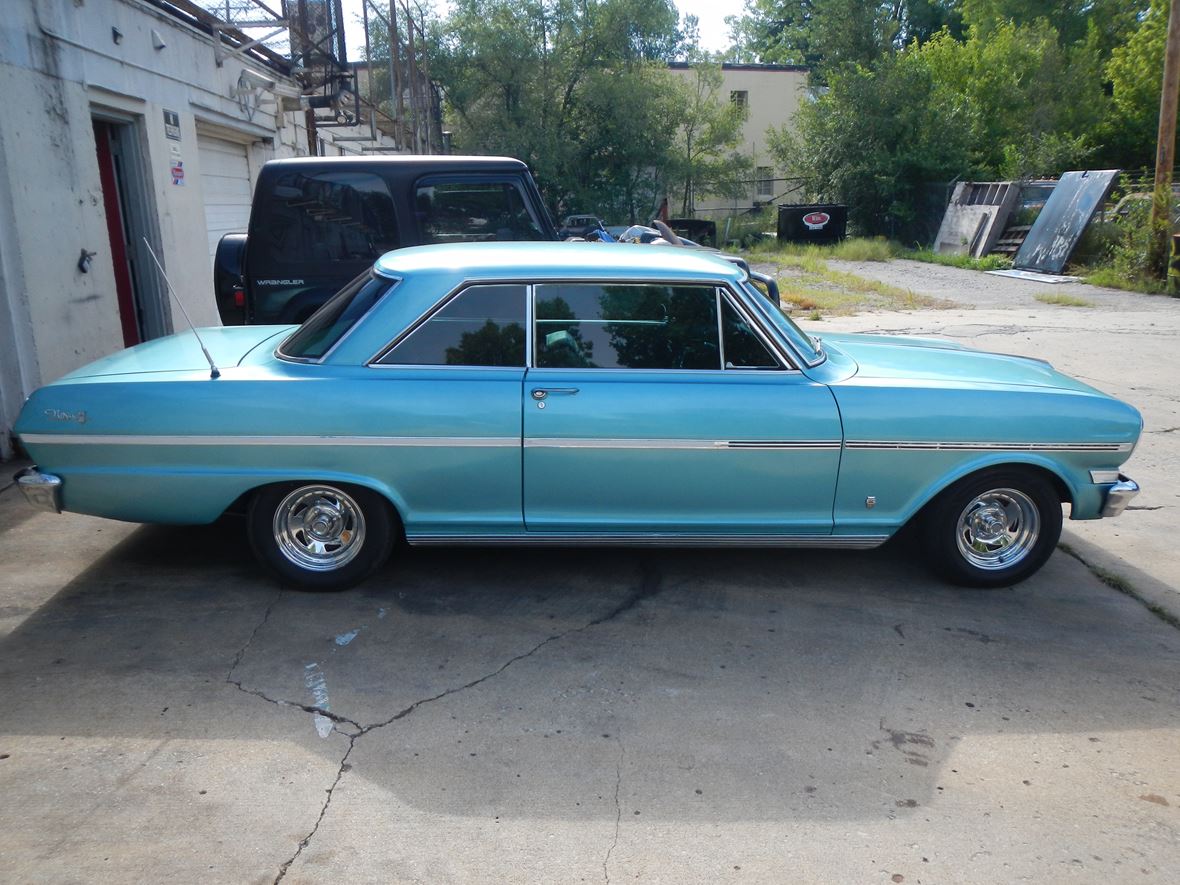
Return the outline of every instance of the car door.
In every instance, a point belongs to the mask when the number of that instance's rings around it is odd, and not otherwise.
[[[831,533],[833,499],[840,454],[841,430],[837,409],[829,390],[788,365],[755,331],[756,323],[730,291],[711,285],[563,283],[535,285],[532,294],[531,364],[524,382],[523,459],[525,524],[528,532],[620,535],[648,533],[822,535]]]
[[[373,457],[387,459],[380,466],[370,465],[370,471],[387,477],[401,498],[406,535],[412,541],[473,538],[495,533],[518,534],[523,530],[521,502],[521,391],[525,372],[527,287],[520,284],[473,284],[457,291],[399,337],[370,365],[381,372],[380,417],[389,434],[405,436],[406,445],[375,451]]]

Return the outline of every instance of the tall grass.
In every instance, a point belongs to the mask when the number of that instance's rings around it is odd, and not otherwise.
[[[989,255],[978,259],[966,254],[956,254],[938,253],[926,248],[921,248],[906,251],[904,257],[909,259],[923,262],[968,269],[984,271],[1010,268],[1013,264],[1009,258],[999,255]]]
[[[885,262],[899,256],[903,250],[897,244],[880,237],[874,238],[853,238],[844,240],[830,246],[809,244],[780,243],[775,240],[766,240],[754,245],[750,250],[751,256],[764,255],[772,255],[782,260],[797,258],[810,262],[826,260],[866,261]]]

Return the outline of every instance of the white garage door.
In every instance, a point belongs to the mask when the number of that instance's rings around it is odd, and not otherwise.
[[[198,133],[198,148],[202,190],[204,202],[209,254],[212,260],[218,242],[224,234],[232,232],[246,232],[248,225],[252,191],[246,145],[204,134]]]

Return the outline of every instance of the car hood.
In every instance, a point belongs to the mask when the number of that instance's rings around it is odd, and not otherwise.
[[[855,361],[855,383],[902,381],[912,381],[918,383],[968,384],[972,386],[1027,387],[1093,392],[1094,388],[1058,372],[1046,361],[1034,358],[975,350],[953,342],[936,339],[850,334],[822,335],[824,349],[835,350]]]
[[[60,379],[58,383],[96,377],[149,373],[207,371],[208,365],[194,332],[189,331],[149,341],[115,353],[79,368]],[[273,341],[272,347],[293,329],[291,325],[277,326],[250,326],[212,327],[199,330],[200,338],[218,368],[238,366],[250,352]]]

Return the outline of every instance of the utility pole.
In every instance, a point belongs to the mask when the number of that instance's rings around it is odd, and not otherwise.
[[[1171,0],[1168,27],[1160,108],[1155,177],[1150,226],[1151,236],[1147,258],[1149,271],[1161,279],[1166,278],[1171,224],[1172,194],[1171,190],[1174,159],[1178,96],[1180,92],[1180,0]]]

